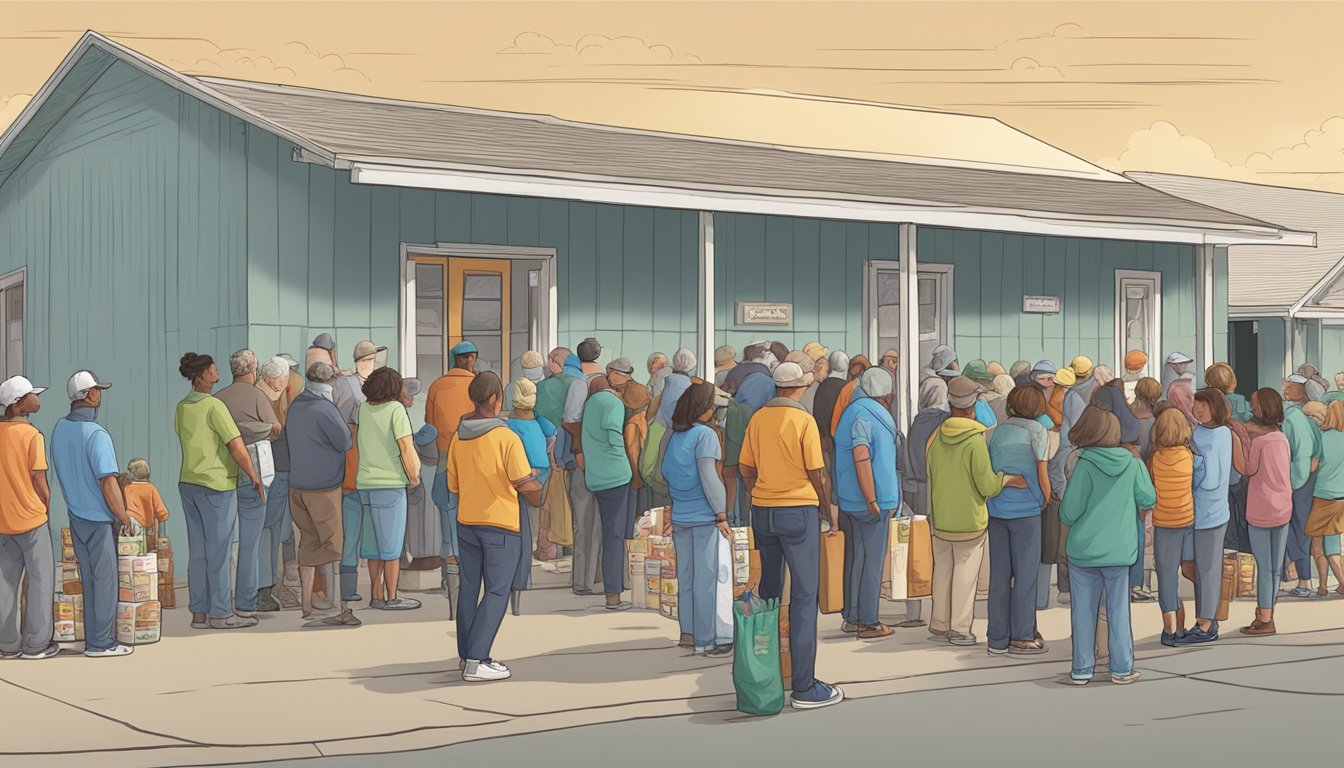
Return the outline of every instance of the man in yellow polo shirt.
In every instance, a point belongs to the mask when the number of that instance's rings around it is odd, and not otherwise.
[[[831,502],[817,422],[800,403],[814,377],[795,362],[783,362],[771,374],[778,394],[753,415],[746,431],[738,467],[752,501],[751,520],[762,563],[760,596],[768,599],[781,597],[785,563],[791,575],[790,648],[792,655],[792,706],[797,709],[819,708],[839,703],[844,698],[842,690],[815,679],[820,551],[819,501],[825,500],[831,530],[839,531],[838,510]]]
[[[520,494],[536,507],[542,504],[542,485],[535,479],[522,441],[500,416],[505,393],[498,375],[488,371],[477,375],[468,388],[475,410],[461,419],[456,438],[449,446],[446,464],[448,489],[459,497],[457,516],[461,587],[457,626],[458,655],[465,682],[483,682],[507,679],[512,675],[505,665],[490,658],[491,647],[506,611],[520,559],[531,555],[522,543]]]

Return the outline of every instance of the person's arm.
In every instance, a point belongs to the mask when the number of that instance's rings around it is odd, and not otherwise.
[[[155,487],[150,486],[151,494],[151,501],[155,520],[159,523],[166,522],[169,515],[168,511],[160,493]]]
[[[1038,482],[1042,491],[1043,498],[1050,499],[1052,492],[1049,475],[1049,465],[1048,461],[1037,461]]]
[[[871,517],[877,517],[881,513],[876,496],[876,490],[869,449],[867,445],[854,445],[853,452],[857,481]]]
[[[50,508],[50,501],[51,497],[50,490],[47,478],[47,470],[33,470],[31,474],[33,488],[45,508]]]
[[[543,487],[533,474],[520,438],[510,432],[503,448],[503,460],[504,468],[515,490],[535,507],[541,507],[543,502]]]
[[[415,488],[420,484],[420,473],[421,465],[419,457],[414,445],[413,437],[408,436],[396,439],[403,467],[409,481],[408,487]]]
[[[243,473],[247,476],[252,483],[258,495],[259,502],[265,502],[265,489],[261,483],[241,436],[228,441],[226,448]]]
[[[732,534],[728,522],[726,489],[718,474],[718,462],[711,456],[703,456],[696,461],[697,471],[703,492],[710,507],[716,516],[716,524],[721,534],[731,541]]]
[[[317,423],[322,434],[333,448],[339,452],[349,451],[354,446],[354,426],[346,423],[341,417],[339,411],[332,411],[327,414],[328,418],[320,418]]]
[[[1092,480],[1090,471],[1085,471],[1080,474],[1075,474],[1065,491],[1059,507],[1060,522],[1066,526],[1072,527],[1078,522],[1086,511],[1091,494]]]
[[[642,486],[639,470],[640,443],[637,424],[632,421],[626,424],[622,432],[624,449],[631,470],[632,480],[632,488],[639,490]]]
[[[839,516],[838,508],[831,500],[831,496],[827,474],[824,469],[808,470],[807,474],[810,482],[819,499],[819,508],[826,516],[833,532],[839,531]]]
[[[563,408],[563,428],[571,436],[571,451],[575,455],[579,468],[583,468],[582,424],[585,402],[585,396],[586,388],[581,380],[577,380],[570,383]]]
[[[515,490],[527,500],[531,504],[536,507],[541,507],[543,503],[543,487],[539,481],[532,475],[520,481],[512,481]]]
[[[1244,476],[1249,476],[1255,474],[1251,469],[1246,453],[1243,449],[1240,440],[1234,438],[1232,448],[1232,465],[1236,472]]]
[[[1140,471],[1136,472],[1134,495],[1137,510],[1146,510],[1151,509],[1156,505],[1157,499],[1156,489],[1148,473],[1142,470],[1140,462]]]
[[[132,526],[131,520],[126,511],[121,487],[118,481],[119,477],[116,473],[99,478],[99,484],[103,499],[117,521],[124,535],[129,535]]]
[[[974,442],[970,450],[970,469],[972,482],[978,494],[985,499],[991,498],[999,494],[1005,486],[1005,481],[1017,477],[994,471],[989,457],[988,448],[981,442]]]

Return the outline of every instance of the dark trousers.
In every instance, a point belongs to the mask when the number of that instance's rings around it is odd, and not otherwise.
[[[70,524],[83,590],[85,637],[85,650],[107,650],[117,646],[115,628],[119,583],[115,528],[112,523],[87,521],[71,515]]]
[[[519,534],[492,527],[458,524],[460,591],[457,621],[458,656],[463,660],[483,661],[491,658],[490,651],[507,609],[522,548],[522,538]]]
[[[1138,556],[1136,562],[1130,567],[1129,574],[1129,584],[1131,588],[1138,588],[1144,586],[1144,571],[1145,559],[1144,554],[1146,542],[1146,532],[1142,516],[1137,520],[1138,534]]]
[[[817,645],[817,628],[820,555],[820,529],[817,506],[763,507],[753,505],[750,510],[753,530],[761,558],[760,596],[766,599],[781,598],[785,565],[790,570],[791,592],[789,641],[792,660],[792,687],[795,692],[810,692],[815,682],[815,661]]]
[[[626,569],[625,541],[629,535],[629,520],[631,487],[628,483],[615,488],[594,492],[601,524],[601,563],[604,594],[619,595],[624,591]]]
[[[1041,519],[1038,514],[1030,517],[1014,519],[989,518],[988,525],[990,568],[987,641],[990,648],[1006,649],[1012,640],[1029,641],[1034,639],[1036,628],[1036,596],[1041,544]]]
[[[1302,488],[1295,489],[1292,494],[1292,516],[1289,523],[1287,546],[1287,561],[1295,563],[1299,580],[1309,580],[1311,575],[1310,538],[1305,533],[1305,526],[1310,514],[1318,475],[1312,473]],[[1283,579],[1286,581],[1286,565]]]
[[[844,607],[842,614],[845,621],[874,626],[879,620],[879,608],[882,573],[888,546],[891,512],[884,512],[876,518],[867,514],[853,515],[843,512],[840,516],[840,527],[845,537],[843,579]]]

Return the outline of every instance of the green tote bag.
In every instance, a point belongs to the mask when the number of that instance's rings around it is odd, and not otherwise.
[[[754,715],[772,715],[780,713],[784,706],[785,698],[781,674],[779,634],[779,599],[764,600],[746,592],[740,600],[734,601],[734,651],[733,678],[739,712]]]

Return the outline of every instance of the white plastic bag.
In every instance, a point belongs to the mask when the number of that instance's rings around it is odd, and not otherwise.
[[[715,609],[715,623],[716,645],[729,645],[733,643],[733,572],[732,543],[716,531],[715,535],[718,541],[717,578]]]

